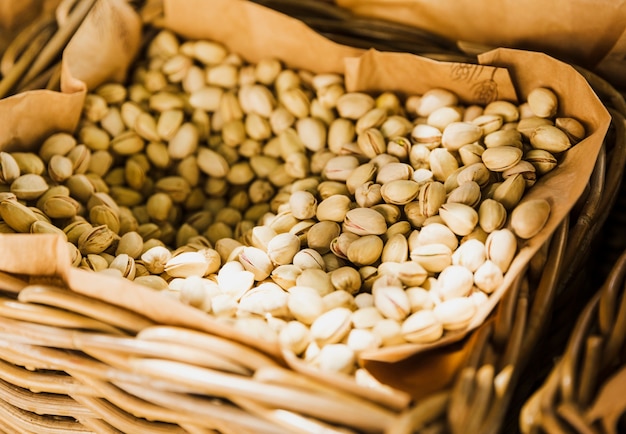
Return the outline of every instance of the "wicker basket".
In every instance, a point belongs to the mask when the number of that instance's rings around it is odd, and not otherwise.
[[[0,288],[4,291],[0,303],[0,430],[9,433],[157,432],[222,433],[305,432],[359,432],[367,428],[392,433],[425,432],[497,432],[517,418],[506,417],[519,399],[522,376],[533,375],[540,382],[541,371],[529,374],[525,369],[542,349],[541,339],[552,326],[551,319],[572,311],[555,306],[555,301],[568,298],[583,286],[578,272],[586,265],[591,247],[616,198],[626,160],[624,121],[626,110],[623,98],[607,83],[591,73],[580,70],[611,112],[612,122],[584,196],[510,290],[487,321],[460,344],[467,356],[454,383],[407,406],[408,397],[398,393],[355,391],[318,382],[312,377],[291,371],[265,352],[219,337],[206,330],[159,324],[134,311],[68,291],[60,281],[34,276],[0,274]],[[449,42],[405,26],[351,16],[329,3],[312,0],[297,2],[277,1],[258,2],[299,18],[332,40],[357,46],[411,52],[438,59],[467,61],[472,59]],[[55,87],[55,82],[38,72],[35,87]],[[16,73],[20,78],[28,68],[19,70],[19,56],[13,56]],[[143,17],[159,17],[148,8]],[[377,361],[367,367],[376,371]]]
[[[526,403],[520,416],[520,425],[524,433],[538,433],[543,432],[610,433],[623,432],[626,428],[623,417],[624,405],[622,379],[625,365],[624,357],[626,305],[624,295],[626,268],[626,254],[622,254],[614,266],[605,283],[589,301],[578,317],[568,341],[567,346],[545,381]]]

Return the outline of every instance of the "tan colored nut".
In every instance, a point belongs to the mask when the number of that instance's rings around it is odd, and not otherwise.
[[[363,155],[369,158],[373,158],[378,155],[386,152],[386,140],[378,128],[369,128],[357,135],[357,143],[359,149]]]
[[[44,141],[39,149],[39,155],[44,162],[47,164],[54,155],[65,155],[77,145],[77,140],[71,134],[60,132],[51,135]]]
[[[513,175],[506,179],[494,189],[492,196],[493,199],[501,203],[507,211],[512,210],[519,202],[522,198],[526,188],[526,182],[522,174],[517,174]]]
[[[425,189],[428,191],[432,191],[427,187],[430,183],[420,189],[420,185],[411,179],[399,179],[390,181],[382,185],[380,192],[383,199],[386,203],[398,205],[404,205],[414,200],[420,192]],[[431,205],[435,206],[437,202],[435,187],[432,190],[433,195]],[[440,202],[444,202],[442,198]],[[445,197],[445,192],[442,193]]]
[[[467,297],[462,297],[445,301],[435,306],[433,312],[436,318],[442,323],[444,330],[448,330],[452,331],[462,329],[468,326],[475,314],[477,309],[473,301]]]
[[[312,363],[319,368],[321,372],[336,372],[346,374],[351,374],[354,369],[356,357],[354,350],[345,344],[340,343],[336,343],[323,346]]]
[[[485,148],[478,143],[471,143],[461,147],[458,151],[459,156],[464,166],[469,166],[478,163],[482,163],[482,153],[484,152]]]
[[[293,264],[303,270],[311,268],[318,269],[324,269],[324,262],[322,257],[318,252],[310,248],[306,248],[301,250],[294,256],[293,260]]]
[[[373,180],[377,172],[377,168],[374,164],[370,162],[359,166],[355,168],[346,180],[346,185],[350,193],[354,194],[358,187],[365,183]]]
[[[485,247],[488,259],[497,264],[503,273],[507,271],[517,252],[517,240],[514,233],[508,229],[500,229],[489,234],[485,243]]]
[[[424,245],[436,243],[441,243],[447,245],[451,251],[456,250],[458,243],[458,239],[452,230],[444,224],[438,223],[433,223],[425,226],[421,229],[417,236],[417,245]]]
[[[349,196],[342,195],[333,195],[323,200],[317,205],[316,216],[319,221],[327,221],[342,222],[346,217],[347,212],[351,209],[352,202]]]
[[[536,170],[534,166],[530,162],[522,160],[518,164],[513,167],[502,172],[503,179],[506,179],[517,174],[521,174],[524,179],[526,187],[528,188],[532,187],[535,183],[537,178],[536,174]]]
[[[543,175],[549,172],[557,166],[557,160],[552,153],[545,150],[539,149],[532,149],[527,152],[524,158],[524,160],[531,163],[535,168],[537,175]]]
[[[431,170],[435,179],[440,182],[444,182],[451,174],[459,168],[458,162],[454,156],[449,151],[444,148],[435,148],[430,152],[429,157],[430,170]]]
[[[384,286],[373,289],[374,303],[375,306],[385,318],[394,319],[400,321],[407,317],[411,311],[410,303],[406,293],[402,287],[394,286]]]
[[[344,118],[356,120],[360,118],[373,108],[375,105],[375,100],[370,96],[364,93],[356,92],[350,92],[342,95],[337,99],[336,108],[340,116]]]
[[[5,184],[10,184],[16,179],[20,176],[20,168],[17,162],[14,157],[10,154],[5,152],[0,152],[0,183]]]
[[[48,190],[49,186],[42,176],[34,174],[23,174],[15,179],[11,184],[10,190],[19,200],[33,200],[38,198]]]
[[[422,94],[416,111],[419,116],[426,117],[430,115],[435,110],[441,107],[450,106],[456,106],[458,103],[458,96],[452,92],[445,89],[438,88],[434,88],[427,91]]]
[[[416,312],[420,310],[427,309],[432,309],[434,306],[434,298],[430,292],[423,288],[418,286],[413,287],[406,288],[406,292],[410,302],[412,312]]]
[[[571,147],[571,143],[566,133],[557,127],[550,125],[545,125],[536,127],[530,135],[530,140],[531,146],[535,149],[541,149],[555,154],[565,151]]]
[[[503,124],[503,119],[500,115],[494,114],[484,114],[472,119],[471,123],[480,127],[482,131],[483,136],[487,135],[496,131],[500,130]]]
[[[565,132],[569,139],[572,144],[575,144],[585,138],[586,133],[585,128],[581,122],[574,118],[568,117],[560,117],[555,119],[555,126],[559,128]]]
[[[352,313],[351,319],[353,326],[357,329],[369,329],[375,326],[379,321],[383,320],[383,317],[377,308],[372,305],[372,306],[360,308],[353,312]]]
[[[314,340],[321,346],[340,342],[349,333],[351,326],[351,310],[349,309],[340,307],[327,311],[315,319],[310,328],[311,334]]]
[[[276,106],[276,100],[274,96],[268,88],[259,84],[253,84],[241,86],[239,93],[239,102],[244,113],[255,113],[268,119]]]
[[[485,106],[483,114],[493,114],[498,115],[502,117],[505,123],[514,122],[518,120],[520,116],[518,107],[514,104],[508,101],[501,100],[497,100],[491,102]]]
[[[358,271],[351,267],[343,266],[334,270],[329,273],[332,285],[337,291],[345,291],[351,294],[356,294],[361,288],[362,281],[361,276]]]
[[[496,172],[502,172],[516,165],[521,160],[523,153],[521,149],[511,146],[507,146],[505,145],[486,149],[482,155],[482,161],[489,170]]]
[[[446,244],[436,243],[419,246],[412,250],[410,254],[411,260],[416,262],[422,266],[427,271],[431,273],[436,273],[440,272],[448,266],[452,264],[452,252]]]
[[[480,290],[488,294],[490,294],[496,290],[503,282],[503,273],[497,264],[487,259],[474,273],[474,283]]]
[[[368,208],[356,208],[347,212],[344,221],[344,229],[357,235],[381,235],[385,233],[387,229],[387,224],[383,215],[375,210]]]
[[[473,123],[463,122],[453,122],[446,126],[447,127],[443,130],[442,139],[442,146],[449,151],[458,151],[463,146],[477,141],[482,137],[483,133],[482,127]]]
[[[446,202],[446,193],[444,185],[441,183],[436,181],[432,181],[426,183],[419,188],[419,200],[420,212],[427,218],[435,215],[439,212],[439,208]]]
[[[543,118],[548,118],[552,117],[556,114],[558,107],[558,99],[555,93],[550,89],[542,87],[539,87],[532,90],[527,97],[527,101],[530,108],[534,115]]]
[[[15,161],[18,165],[21,174],[31,173],[39,175],[43,174],[45,169],[45,165],[42,159],[36,154],[29,152],[14,152],[10,154]]]
[[[278,338],[280,345],[297,355],[301,355],[309,344],[311,340],[309,329],[302,322],[296,321],[289,321],[280,332]]]
[[[290,233],[281,233],[283,234],[278,234],[270,240],[267,246],[267,254],[273,263],[279,265],[290,264],[300,247],[300,240],[297,236]]]
[[[344,145],[353,142],[356,132],[354,123],[348,119],[342,118],[337,118],[329,125],[327,141],[328,145],[328,149],[336,154],[340,153]]]
[[[485,199],[480,205],[478,212],[480,226],[485,232],[490,233],[503,227],[506,222],[507,212],[503,204],[496,200],[492,199]]]
[[[407,239],[405,235],[401,233],[397,233],[387,238],[383,248],[382,253],[380,257],[382,262],[405,262],[408,258],[408,243]]]
[[[78,239],[77,245],[80,251],[83,255],[92,254],[98,254],[103,252],[114,242],[116,235],[106,226],[103,225],[94,227],[90,230],[85,231]]]
[[[309,287],[299,286],[295,286],[289,289],[289,294],[287,304],[290,312],[297,320],[305,324],[310,325],[320,317],[324,311],[324,306],[322,297],[316,289]]]
[[[322,175],[327,179],[333,181],[346,181],[354,169],[355,169],[359,166],[359,162],[357,158],[351,155],[339,155],[329,160],[323,170]]]
[[[438,293],[443,300],[447,300],[466,296],[471,292],[473,284],[473,275],[471,271],[463,266],[457,265],[450,265],[441,272],[438,278],[439,287]]]
[[[445,224],[456,234],[460,236],[469,235],[478,223],[478,213],[470,206],[458,203],[446,203],[439,208],[439,213]]]
[[[501,129],[490,133],[485,136],[483,141],[486,148],[492,148],[500,146],[511,146],[522,149],[523,146],[522,141],[522,134],[518,130],[514,129]]]
[[[520,238],[527,239],[536,235],[545,225],[550,215],[550,205],[548,201],[544,199],[535,199],[523,202],[515,208],[511,214],[511,227],[514,233]]]
[[[553,125],[553,122],[549,119],[532,116],[533,117],[523,118],[517,123],[516,129],[528,140],[530,136],[537,127],[542,126],[549,125]]]
[[[473,181],[469,181],[461,184],[456,188],[451,191],[448,195],[446,199],[446,203],[462,203],[467,205],[473,207],[477,206],[480,202],[481,198],[481,190],[479,184]]]
[[[397,115],[393,115],[388,117],[380,126],[381,132],[385,138],[393,140],[401,137],[404,138],[407,134],[411,132],[413,125],[410,120],[402,116]],[[411,143],[407,138],[407,143],[410,147]]]
[[[331,276],[321,269],[305,269],[300,272],[296,278],[296,285],[314,288],[323,297],[334,291]]]
[[[365,235],[352,242],[348,248],[347,253],[347,258],[354,264],[358,266],[370,265],[376,262],[380,258],[383,248],[383,242],[381,238],[375,235]]]
[[[434,342],[443,336],[443,326],[441,322],[431,310],[420,310],[413,313],[403,321],[401,328],[402,337],[408,342],[422,344]]]
[[[117,234],[120,230],[120,224],[119,213],[109,207],[105,205],[97,205],[92,207],[89,211],[89,219],[92,225],[98,226],[103,225],[107,226],[111,231]],[[47,201],[46,204],[51,201]]]

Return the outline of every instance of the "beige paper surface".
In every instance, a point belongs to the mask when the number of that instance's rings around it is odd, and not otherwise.
[[[567,214],[587,183],[610,120],[609,115],[583,78],[569,66],[544,55],[505,49],[496,50],[480,57],[481,66],[438,63],[415,56],[370,52],[359,58],[363,51],[341,46],[327,41],[297,21],[249,2],[237,0],[165,0],[165,25],[188,36],[210,38],[223,42],[246,58],[256,60],[265,57],[279,57],[289,65],[310,69],[315,72],[342,71],[346,60],[346,82],[350,88],[368,91],[395,89],[406,93],[434,87],[453,87],[469,102],[491,100],[495,97],[513,99],[515,94],[523,100],[531,88],[541,85],[553,88],[561,100],[561,113],[576,117],[586,125],[589,136],[568,152],[560,166],[534,186],[528,197],[547,197],[552,205],[551,217],[543,231],[524,246],[502,285],[490,299],[490,303],[476,316],[472,329],[484,320],[519,272]],[[73,290],[139,312],[154,320],[214,332],[258,346],[265,346],[220,325],[204,313],[165,298],[130,282],[121,283],[108,277],[101,277],[79,270],[68,270],[64,264],[55,266],[48,263],[54,257],[49,252],[41,263],[43,275],[65,269],[62,274]],[[120,78],[131,58],[117,55],[122,49],[124,38],[111,38],[101,42],[111,46],[100,51],[104,57],[98,65],[107,64],[107,74],[101,74],[98,68],[91,69],[83,56],[92,56],[96,41],[105,29],[122,26],[130,32],[136,29],[131,22],[112,20],[106,24],[92,19],[84,24],[96,28],[83,30],[76,38],[90,38],[85,41],[73,41],[65,52],[63,89],[75,93],[65,94],[51,92],[41,94],[64,98],[79,95],[66,106],[71,112],[65,122],[77,121],[85,83],[95,86],[108,78]],[[449,378],[453,375],[460,360],[459,350],[439,351],[433,357],[442,363],[386,365],[397,378],[433,375],[433,366],[444,366]],[[435,345],[407,345],[379,350],[362,355],[363,361],[391,362],[404,360],[419,353],[457,341],[466,334],[467,330],[448,337]],[[13,261],[0,262],[0,271],[37,272],[34,264],[24,265],[32,253],[27,244],[33,235],[0,236],[0,249],[7,238],[17,239],[9,250],[17,255]],[[43,125],[56,125],[58,109],[40,111],[37,124],[32,117],[29,124],[43,136]],[[0,149],[8,145],[37,146],[32,136],[7,140],[5,133],[0,132]],[[33,105],[29,92],[21,109],[27,111],[42,108]],[[454,70],[461,71],[465,81],[452,79]],[[8,98],[0,102],[0,116],[6,109]],[[276,348],[269,344],[263,349],[276,355]],[[296,370],[305,369],[297,361],[289,364]],[[476,90],[475,85],[488,81],[490,86]],[[514,93],[507,70],[500,68],[507,68],[515,85]],[[447,73],[432,73],[441,70]]]
[[[512,47],[546,52],[589,68],[597,64],[608,52],[622,34],[626,20],[626,3],[622,0],[582,0],[526,1],[505,0],[497,2],[464,0],[335,0],[338,5],[349,9],[359,15],[381,18],[414,26],[454,41],[466,41],[494,47]]]

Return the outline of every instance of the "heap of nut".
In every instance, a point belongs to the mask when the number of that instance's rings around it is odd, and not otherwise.
[[[586,135],[582,124],[573,118],[556,117],[558,101],[551,89],[535,88],[522,105],[500,100],[482,106],[462,106],[454,93],[437,87],[421,95],[347,93],[342,75],[293,70],[274,58],[251,64],[212,41],[180,41],[172,32],[162,31],[150,42],[145,61],[135,68],[130,85],[107,83],[88,93],[77,134],[56,133],[43,142],[38,152],[0,153],[0,230],[4,233],[56,233],[66,238],[74,266],[114,274],[164,292],[220,318],[261,318],[263,326],[285,347],[324,370],[352,372],[360,352],[403,343],[432,343],[449,331],[465,328],[479,307],[500,284],[517,251],[518,240],[532,237],[542,229],[551,211],[547,200],[519,201],[536,180],[556,166],[561,154]]]

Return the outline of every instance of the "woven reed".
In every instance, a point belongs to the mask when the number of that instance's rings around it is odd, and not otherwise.
[[[217,345],[210,334],[194,331],[199,341],[189,347],[190,354],[185,355],[180,346],[164,346],[141,335],[141,331],[160,329],[135,313],[106,305],[117,313],[109,318],[97,316],[101,328],[85,331],[80,324],[34,324],[15,316],[15,310],[0,315],[2,342],[0,346],[0,430],[9,433],[157,432],[222,433],[271,432],[303,432],[344,422],[327,418],[343,403],[363,412],[368,405],[393,417],[386,432],[468,432],[495,433],[510,425],[510,413],[528,391],[521,387],[543,380],[541,370],[527,370],[546,346],[545,336],[555,336],[554,329],[578,307],[565,303],[586,290],[580,272],[588,262],[588,256],[619,191],[626,156],[624,124],[626,109],[623,98],[611,85],[591,73],[580,70],[611,112],[612,122],[585,194],[578,204],[503,299],[488,320],[468,338],[469,354],[452,386],[413,404],[406,412],[391,403],[374,403],[298,376],[259,353],[251,353],[264,363],[250,361],[247,374],[237,378],[198,367],[198,360],[209,356]],[[332,40],[360,47],[410,52],[441,60],[475,61],[452,43],[406,26],[353,16],[327,2],[307,0],[298,2],[280,1],[256,1],[298,18]],[[29,88],[56,87],[55,63],[63,43],[58,31],[78,15],[67,12],[52,20],[37,24],[3,60],[3,95]],[[2,276],[5,306],[16,299],[22,286],[31,278],[23,276]],[[95,314],[84,307],[90,300],[57,308],[93,319]],[[27,48],[33,37],[40,35],[51,54],[41,61],[43,49],[34,54]],[[304,396],[310,398],[308,414],[299,413],[297,403]],[[359,432],[358,421],[352,420],[342,424],[347,432]],[[78,10],[70,0],[64,2],[66,12]],[[233,350],[252,351],[234,342]],[[39,307],[39,303],[25,301],[21,306]],[[268,391],[261,397],[255,395],[259,389]],[[272,402],[272,386],[278,394]],[[144,16],[159,17],[151,11]]]

